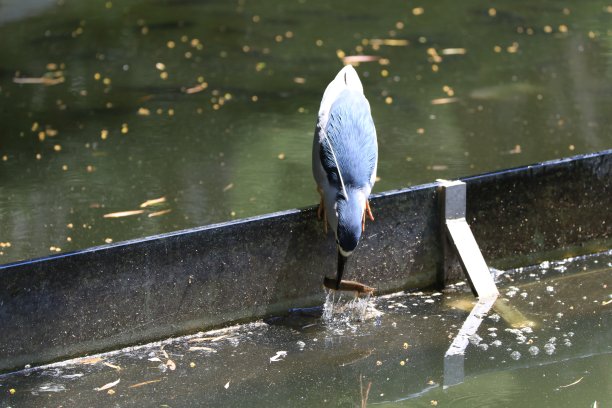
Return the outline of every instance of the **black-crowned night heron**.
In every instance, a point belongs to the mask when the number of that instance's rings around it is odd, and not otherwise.
[[[318,215],[324,214],[325,229],[327,232],[327,222],[335,234],[338,254],[336,289],[339,287],[347,257],[355,250],[365,227],[366,214],[373,221],[368,199],[376,178],[378,151],[376,132],[370,110],[370,106],[363,93],[363,87],[353,66],[347,65],[338,73],[333,81],[326,88],[321,103],[314,135],[312,160],[313,172],[321,198]]]

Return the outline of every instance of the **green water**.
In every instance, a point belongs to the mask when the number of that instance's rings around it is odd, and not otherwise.
[[[459,361],[445,359],[445,353],[459,332],[475,300],[465,285],[443,292],[401,293],[373,298],[371,304],[378,312],[360,322],[323,322],[313,310],[296,311],[289,315],[118,351],[0,376],[0,407],[261,407],[500,407],[608,407],[612,400],[612,334],[611,317],[612,251],[576,260],[549,263],[506,273],[499,281],[501,296],[483,320]],[[360,389],[364,390],[371,386],[367,398]]]
[[[493,7],[479,1],[389,2],[352,1],[330,2],[306,0],[276,2],[226,1],[8,1],[0,4],[0,263],[13,261],[312,204],[318,201],[310,169],[311,140],[318,106],[324,88],[343,64],[339,56],[370,55],[381,59],[358,66],[378,131],[380,151],[379,177],[375,192],[610,148],[612,128],[612,10],[607,2],[500,1]],[[167,201],[144,209],[145,213],[118,218],[103,218],[105,214],[139,209],[142,202],[163,197]]]

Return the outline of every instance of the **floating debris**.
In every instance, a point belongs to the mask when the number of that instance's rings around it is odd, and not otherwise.
[[[368,55],[351,55],[347,56],[345,55],[342,59],[343,63],[346,64],[351,64],[365,62],[369,62],[378,61],[382,58],[380,56]]]
[[[270,362],[274,362],[281,361],[287,356],[287,351],[279,351],[272,357],[270,357]]]
[[[103,358],[99,357],[84,357],[86,358],[82,358],[75,361],[76,364],[93,365],[104,360]]]
[[[144,210],[128,210],[130,211],[125,211],[110,213],[104,215],[103,218],[117,218],[126,217],[130,216],[137,215],[144,213]]]
[[[116,386],[116,385],[120,383],[120,379],[117,379],[117,380],[106,384],[100,387],[94,388],[95,391],[103,391],[111,388]]]
[[[17,77],[13,78],[13,82],[17,84],[42,84],[48,86],[56,85],[64,82],[65,81],[64,77],[54,78],[44,76],[42,77]]]
[[[204,91],[206,88],[207,90],[208,84],[205,82],[186,89],[185,88],[185,93],[189,94],[193,94]]]
[[[176,365],[174,361],[170,359],[168,359],[166,363],[166,366],[172,371],[176,370]]]
[[[195,338],[188,340],[188,343],[193,343],[206,341],[215,342],[225,338],[229,336],[229,334],[224,334],[219,336],[211,337]]]
[[[215,353],[218,351],[214,349],[209,347],[201,346],[193,346],[188,348],[189,351],[203,351]]]
[[[120,371],[122,368],[120,366],[112,364],[108,362],[103,362],[103,364],[118,371]]]
[[[447,104],[454,103],[459,101],[459,98],[455,97],[448,97],[446,98],[439,98],[431,100],[431,104],[434,105],[442,105]]]
[[[170,213],[173,210],[169,209],[164,209],[166,210],[162,210],[150,213],[148,215],[149,218],[156,217]]]
[[[160,379],[156,379],[154,380],[150,380],[135,384],[128,386],[128,388],[137,388],[146,385],[159,382],[162,380]]]
[[[573,382],[569,384],[565,385],[562,385],[558,387],[560,388],[565,388],[570,387],[579,383],[583,380],[584,377],[580,377],[580,378]]]
[[[141,203],[139,207],[142,208],[144,208],[161,204],[167,201],[165,196],[163,196],[159,198],[146,200],[145,202]]]
[[[371,39],[370,38],[369,43],[370,44],[374,47],[382,45],[389,46],[407,46],[410,44],[409,40],[405,39]]]
[[[447,49],[442,49],[441,52],[442,55],[465,55],[467,52],[468,51],[464,48],[445,48]]]

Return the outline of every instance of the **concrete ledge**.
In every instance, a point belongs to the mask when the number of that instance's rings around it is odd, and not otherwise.
[[[0,342],[0,371],[111,349],[283,312],[290,308],[321,304],[323,297],[322,281],[325,274],[332,276],[335,270],[335,247],[331,235],[325,238],[314,208],[277,213],[234,222],[203,227],[24,262],[0,266],[0,327],[4,328]],[[612,216],[611,206],[612,151],[597,153],[463,179],[467,185],[467,219],[489,265],[497,267],[519,266],[544,260],[552,254],[575,255],[611,248]],[[363,241],[347,266],[346,279],[356,279],[375,287],[380,293],[431,286],[441,281],[440,272],[443,266],[438,184],[434,183],[377,195],[370,201],[377,220],[367,224]]]

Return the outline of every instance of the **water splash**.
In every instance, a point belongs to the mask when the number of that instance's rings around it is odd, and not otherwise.
[[[323,308],[322,319],[325,324],[341,323],[361,322],[380,315],[380,311],[376,310],[369,294],[363,297],[355,297],[351,295],[343,296],[343,294],[333,290],[328,290]]]

